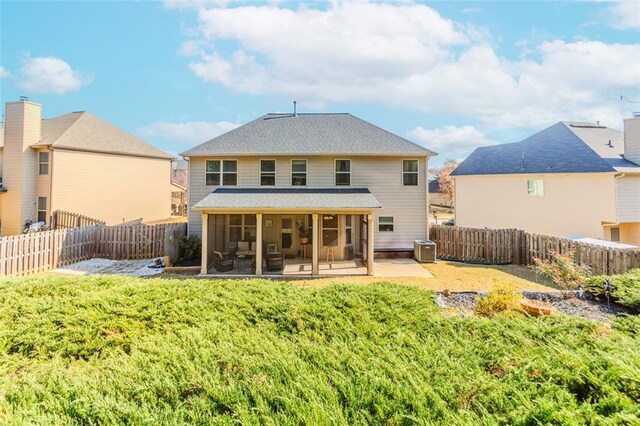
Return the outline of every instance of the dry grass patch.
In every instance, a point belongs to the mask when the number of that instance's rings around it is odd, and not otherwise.
[[[512,283],[520,290],[553,290],[552,283],[537,276],[533,270],[522,266],[514,265],[488,265],[466,264],[457,262],[439,261],[435,263],[422,265],[435,277],[425,282],[421,287],[434,290],[448,289],[453,290],[489,290],[493,289],[495,281]]]

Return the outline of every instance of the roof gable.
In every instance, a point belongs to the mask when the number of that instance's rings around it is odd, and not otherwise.
[[[310,155],[333,154],[346,154],[361,155],[365,154],[412,155],[428,156],[436,153],[347,113],[311,113],[309,114],[268,114],[195,147],[183,153],[184,156],[195,156],[229,154],[234,155],[255,155],[260,154],[281,155],[302,154]]]
[[[615,168],[586,143],[565,123],[559,122],[519,142],[478,148],[453,171],[452,176],[471,175],[545,173],[563,173],[614,172]]]

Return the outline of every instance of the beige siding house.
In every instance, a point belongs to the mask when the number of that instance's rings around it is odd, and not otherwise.
[[[517,228],[536,233],[571,238],[592,238],[640,246],[640,153],[640,117],[625,120],[625,132],[590,123],[560,122],[520,142],[479,148],[470,155],[452,174],[455,184],[455,225],[466,227]]]
[[[19,234],[27,222],[48,221],[53,210],[63,210],[88,216],[113,224],[141,220],[149,221],[169,218],[171,211],[171,156],[164,152],[132,136],[88,112],[75,112],[51,119],[41,119],[41,105],[27,101],[6,103],[5,120],[1,127],[0,152],[0,231],[1,235]]]
[[[215,259],[221,252],[237,252],[239,243],[250,242],[255,273],[261,273],[267,249],[283,254],[287,262],[300,262],[300,272],[318,275],[323,262],[362,260],[371,274],[374,251],[411,251],[415,240],[428,236],[427,159],[435,153],[348,114],[269,114],[181,154],[189,160],[189,233],[203,238],[203,273],[216,273]]]

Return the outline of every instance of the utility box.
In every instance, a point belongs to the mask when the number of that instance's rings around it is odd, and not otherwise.
[[[428,240],[414,240],[414,256],[417,261],[422,263],[427,262],[432,263],[436,261],[436,243],[432,241]]]

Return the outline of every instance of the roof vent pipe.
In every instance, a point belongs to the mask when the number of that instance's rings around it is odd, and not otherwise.
[[[638,118],[636,117],[640,117],[640,111],[634,111],[636,112],[632,112],[633,117]]]
[[[293,115],[294,117],[297,116],[297,101],[294,100],[293,103]]]

